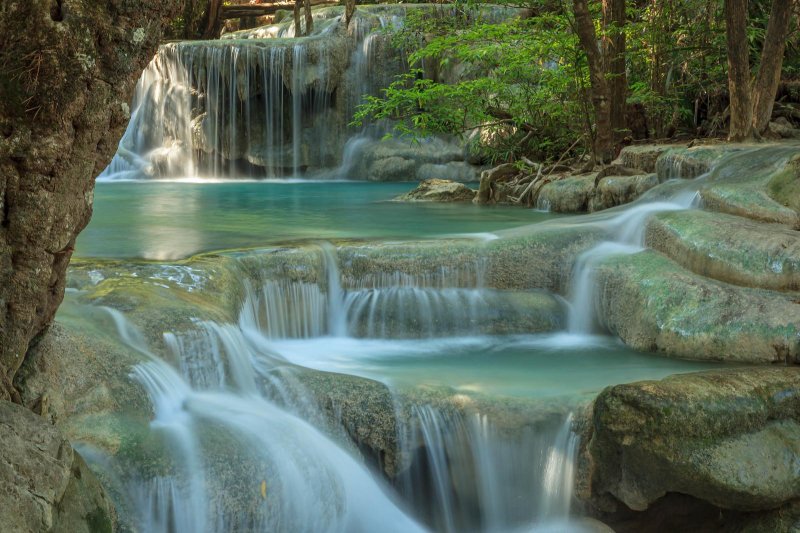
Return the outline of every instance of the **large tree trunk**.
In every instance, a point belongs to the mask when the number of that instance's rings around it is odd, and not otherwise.
[[[293,8],[293,21],[295,32],[295,36],[298,37],[303,35],[302,31],[300,15],[301,5],[302,0],[295,0]]]
[[[135,84],[146,62],[151,59],[160,41],[162,28],[180,11],[181,0],[140,0],[124,2],[99,2],[92,0],[51,1],[47,0],[0,2],[0,197],[0,399],[17,398],[12,385],[16,372],[26,357],[30,342],[50,324],[64,294],[66,270],[77,236],[89,221],[92,209],[94,178],[107,164],[128,121],[128,107]]]
[[[313,18],[311,8],[311,0],[304,0],[304,7],[306,26],[306,35],[310,35],[313,31]]]
[[[356,6],[356,0],[345,0],[345,22],[347,27],[349,27],[350,22],[355,12]]]
[[[730,120],[729,141],[742,141],[752,138],[753,134],[750,69],[749,58],[749,45],[746,33],[748,0],[725,0],[725,10],[727,41],[728,75],[730,102]]]
[[[777,90],[779,85],[788,28],[792,17],[792,8],[793,0],[773,0],[758,72],[753,92],[753,128],[756,133],[761,134],[767,129],[771,117]]]
[[[595,113],[596,129],[594,143],[594,153],[596,160],[602,163],[607,163],[614,159],[614,153],[611,123],[610,101],[608,85],[606,81],[602,58],[598,45],[593,21],[589,12],[586,0],[573,0],[573,8],[576,25],[576,29],[581,45],[587,56],[592,93],[591,97]]]
[[[604,69],[608,76],[607,82],[609,87],[610,105],[610,120],[614,142],[618,146],[626,134],[626,121],[627,83],[625,58],[626,50],[626,41],[624,29],[626,22],[626,0],[603,0],[603,18],[606,34],[604,41]]]
[[[204,18],[205,24],[205,28],[203,34],[203,39],[213,39],[218,37],[220,29],[220,13],[222,6],[222,0],[209,0]]]

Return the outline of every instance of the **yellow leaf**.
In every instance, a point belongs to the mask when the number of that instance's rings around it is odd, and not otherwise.
[[[266,482],[265,480],[262,480],[260,487],[260,492],[263,499],[266,499],[266,491],[267,487]]]

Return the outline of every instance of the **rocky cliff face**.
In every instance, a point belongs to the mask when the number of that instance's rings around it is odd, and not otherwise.
[[[91,0],[27,0],[3,2],[0,6],[0,398],[16,397],[11,383],[32,341],[50,322],[63,297],[65,272],[77,235],[89,221],[92,207],[94,177],[106,166],[129,119],[129,101],[135,83],[144,65],[152,57],[165,26],[181,4],[178,0],[110,0],[102,3]]]

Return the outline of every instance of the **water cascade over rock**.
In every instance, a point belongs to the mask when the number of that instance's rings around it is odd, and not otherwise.
[[[381,180],[409,180],[438,177],[474,180],[476,170],[465,162],[462,146],[436,137],[415,145],[407,141],[377,142],[390,126],[374,124],[363,131],[350,126],[354,111],[365,95],[375,95],[408,67],[403,54],[392,47],[388,29],[401,27],[405,8],[401,6],[376,6],[360,8],[347,28],[341,7],[314,10],[314,31],[311,36],[295,38],[292,22],[229,34],[221,40],[164,44],[138,82],[129,126],[113,161],[99,179],[274,178],[310,176]]]

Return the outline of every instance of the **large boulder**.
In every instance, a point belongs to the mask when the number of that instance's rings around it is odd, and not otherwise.
[[[461,202],[471,202],[475,196],[476,192],[462,183],[441,179],[426,179],[419,184],[416,188],[409,192],[394,198],[394,201],[411,202],[440,202],[444,203]]]
[[[609,495],[629,508],[641,511],[669,493],[682,493],[708,502],[720,508],[753,511],[775,509],[800,498],[800,368],[744,368],[671,376],[661,381],[649,381],[609,387],[595,401],[591,439],[588,445],[592,496],[600,500]]]
[[[656,174],[644,174],[646,175],[623,176],[609,176],[602,179],[594,190],[592,195],[589,200],[588,210],[592,212],[602,210],[632,202],[638,198],[647,191],[658,185],[658,178]]]
[[[683,269],[667,258],[653,251],[646,251],[638,254],[615,256],[601,263],[596,269],[597,305],[599,320],[608,330],[617,335],[628,345],[639,350],[661,352],[674,357],[704,360],[713,360],[755,363],[800,363],[800,304],[792,294],[736,286],[701,277]]]
[[[668,256],[686,268],[700,275],[739,285],[785,291],[800,289],[800,233],[782,225],[759,223],[745,218],[718,213],[696,210],[660,213],[649,220],[646,232],[646,244]]]
[[[113,529],[113,510],[100,484],[60,431],[43,418],[19,405],[0,401],[0,510],[0,530],[7,532],[30,533],[58,532],[69,533],[110,533]]]

